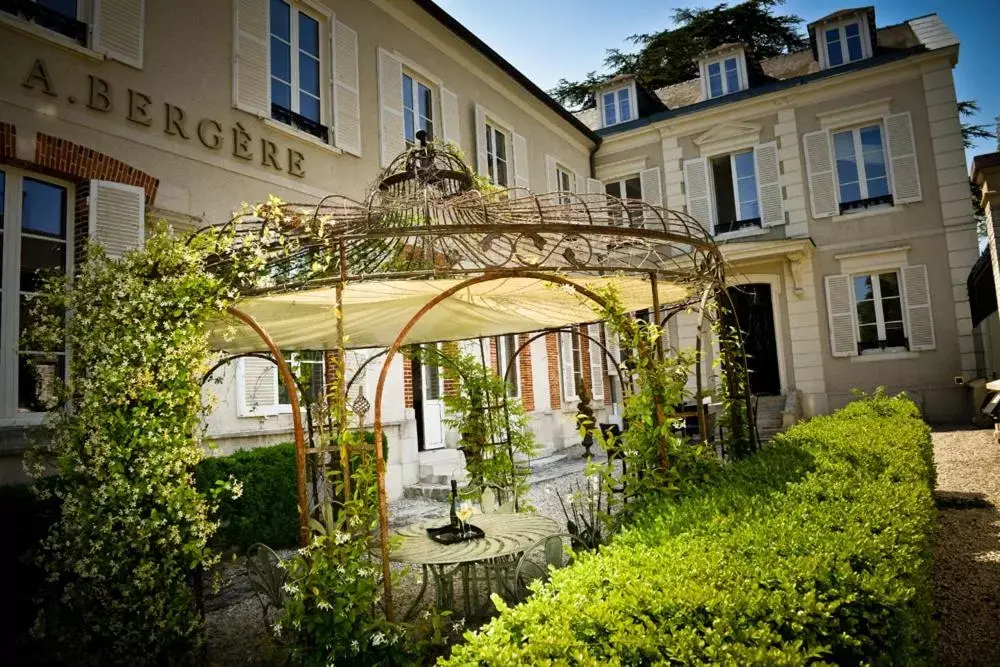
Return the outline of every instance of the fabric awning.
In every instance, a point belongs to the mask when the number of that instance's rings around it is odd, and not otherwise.
[[[445,341],[534,331],[597,320],[593,303],[569,287],[534,278],[515,277],[479,283],[453,294],[428,312],[408,334],[405,343]],[[348,348],[388,347],[413,315],[438,294],[462,282],[459,278],[435,280],[399,280],[350,283],[344,290],[344,321]],[[331,288],[275,294],[243,300],[237,307],[254,318],[274,339],[281,349],[296,350],[336,349],[337,345],[335,310],[335,289]],[[213,326],[210,339],[213,349],[235,353],[267,350],[255,332],[234,318],[228,317]],[[616,285],[626,310],[631,311],[649,308],[653,301],[649,282],[635,277],[602,277],[579,277],[579,284],[591,289],[598,289],[610,283]],[[660,305],[682,302],[690,297],[692,287],[660,281],[658,290]]]

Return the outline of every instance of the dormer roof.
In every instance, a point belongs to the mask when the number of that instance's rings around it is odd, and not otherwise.
[[[723,44],[703,52],[695,59],[696,61],[707,60],[736,51],[742,50],[747,51],[747,45],[741,42],[732,42]]]

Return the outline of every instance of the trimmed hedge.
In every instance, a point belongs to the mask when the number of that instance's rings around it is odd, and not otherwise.
[[[797,425],[753,458],[726,467],[716,481],[682,500],[658,502],[639,514],[635,523],[598,554],[583,556],[574,566],[554,572],[552,580],[521,606],[501,609],[501,615],[454,649],[443,665],[598,664],[699,664],[704,663],[792,665],[821,662],[839,664],[925,664],[931,662],[933,635],[929,578],[934,479],[930,432],[909,399],[878,396],[855,402],[835,414]]]

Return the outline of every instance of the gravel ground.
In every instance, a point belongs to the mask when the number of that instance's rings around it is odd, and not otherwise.
[[[942,665],[1000,665],[1000,511],[1000,449],[993,437],[993,430],[937,430],[933,436],[937,471],[938,525],[934,548],[934,591],[938,628],[938,662]]]

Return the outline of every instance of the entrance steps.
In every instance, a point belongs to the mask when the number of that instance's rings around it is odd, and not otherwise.
[[[441,501],[448,501],[450,497],[450,488],[451,476],[442,474],[432,474],[429,469],[425,469],[418,483],[406,486],[403,490],[403,497],[407,499],[421,499]],[[529,483],[536,484],[560,477],[567,474],[565,470],[570,453],[561,452],[556,454],[530,460],[530,470]],[[464,470],[463,476],[458,479],[460,487],[464,486]],[[572,462],[575,467],[580,467],[576,461],[575,456]]]
[[[771,440],[776,435],[790,428],[799,419],[798,399],[797,392],[793,392],[787,395],[771,396],[757,396],[756,426],[760,442],[765,443]]]

